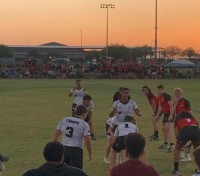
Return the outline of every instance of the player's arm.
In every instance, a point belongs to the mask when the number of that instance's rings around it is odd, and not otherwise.
[[[116,115],[117,111],[116,107],[115,109],[114,107],[110,113],[109,112],[109,117],[114,117]]]
[[[156,103],[154,99],[151,99],[150,102],[153,112],[154,115],[156,115]]]
[[[70,91],[68,96],[70,97],[75,93],[73,93],[75,89],[76,88],[72,88]]]
[[[140,110],[138,109],[140,108],[138,108],[134,109],[134,110],[137,116],[141,116],[142,114]]]
[[[109,127],[107,131],[107,133],[108,133],[112,136],[114,136],[113,129],[112,127]]]
[[[61,135],[61,131],[56,129],[56,130],[53,135],[52,140],[53,141],[57,141],[60,135]]]
[[[87,89],[86,88],[82,89],[84,90],[86,96],[87,92]]]
[[[170,115],[168,120],[169,122],[172,121],[174,112],[173,105],[173,103],[171,99],[169,102],[168,100],[168,103],[170,107]]]
[[[89,111],[88,114],[89,122],[91,122],[92,115],[92,111]]]
[[[155,117],[155,120],[158,119],[160,114],[162,110],[162,108],[159,102],[158,110],[157,113]]]
[[[84,136],[84,141],[88,152],[88,156],[89,160],[92,160],[92,147],[91,142],[91,138],[88,134],[88,136]]]

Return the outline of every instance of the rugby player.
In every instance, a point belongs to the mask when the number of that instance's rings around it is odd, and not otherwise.
[[[158,98],[159,102],[158,110],[156,116],[155,115],[155,120],[159,119],[160,114],[162,111],[163,115],[163,128],[164,144],[159,147],[159,149],[161,149],[168,148],[168,152],[171,152],[173,147],[174,147],[174,131],[173,124],[174,126],[173,119],[173,103],[170,95],[166,93],[165,93],[163,84],[156,87],[158,88],[157,89],[159,94]],[[168,142],[170,142],[170,146],[168,147]]]
[[[136,115],[140,116],[142,115],[140,110],[139,109],[137,105],[134,101],[129,99],[130,94],[130,90],[127,88],[123,88],[121,93],[121,97],[120,100],[115,101],[112,106],[112,112],[108,115],[111,117],[112,117],[116,116],[115,123],[116,126],[119,125],[124,122],[124,118],[128,115],[132,115],[133,114],[133,110],[136,114]]]
[[[94,134],[94,130],[92,120],[92,114],[94,106],[94,104],[92,100],[92,97],[91,96],[87,94],[87,95],[84,96],[82,101],[81,101],[76,105],[79,106],[77,105],[82,105],[86,106],[87,110],[88,110],[88,114],[85,120],[85,122],[87,122],[90,128],[91,139],[94,140],[96,140],[96,138]]]
[[[136,121],[134,117],[132,116],[126,116],[124,120],[125,122],[119,125],[116,129],[114,133],[113,143],[110,156],[110,168],[111,168],[115,165],[116,161],[116,153],[121,152],[123,150],[125,150],[125,146],[124,141],[126,136],[130,133],[134,133],[138,132],[138,129],[136,125]]]
[[[158,98],[157,96],[152,93],[151,89],[147,86],[143,86],[142,88],[142,92],[144,93],[148,100],[151,106],[152,110],[152,117],[154,118],[152,118],[154,133],[151,137],[150,135],[150,140],[157,140],[155,141],[159,140],[158,135],[158,128],[159,118],[155,119],[154,117],[156,116],[158,108],[159,103]]]
[[[58,125],[52,139],[53,141],[57,141],[60,135],[62,135],[62,138],[61,142],[65,147],[65,149],[64,162],[71,166],[77,167],[81,169],[83,168],[83,149],[82,151],[83,145],[83,138],[85,144],[88,151],[88,157],[90,161],[92,158],[92,149],[90,133],[89,129],[89,125],[84,121],[87,116],[88,112],[86,107],[83,105],[79,105],[78,107],[77,105],[75,112],[76,116],[72,117],[67,117],[61,120]]]
[[[194,158],[196,167],[196,174],[192,175],[195,176],[200,176],[200,148],[196,149],[193,153]]]
[[[185,111],[192,113],[191,106],[189,101],[183,97],[183,90],[180,88],[175,88],[174,90],[174,94],[175,98],[173,106],[174,110],[174,112],[175,116],[176,116],[182,112]],[[181,151],[181,156],[180,161],[184,162],[191,161],[190,152],[189,154],[190,150],[190,143],[189,141],[183,149],[184,153],[182,152]]]
[[[76,80],[76,85],[71,89],[69,95],[68,95],[70,98],[73,94],[74,98],[72,106],[72,116],[76,115],[75,114],[75,109],[78,103],[82,101],[84,96],[88,93],[87,92],[86,88],[82,87],[81,80]]]
[[[184,147],[187,142],[191,140],[191,142],[194,148],[195,149],[200,146],[200,130],[198,124],[198,123],[194,117],[193,118],[192,114],[186,111],[182,111],[179,115],[176,116],[175,121],[175,132],[177,140],[176,143],[174,153],[174,168],[173,173],[177,176],[179,175],[179,162],[181,149]]]

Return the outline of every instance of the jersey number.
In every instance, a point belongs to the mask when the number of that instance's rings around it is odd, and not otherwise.
[[[128,124],[123,124],[126,126],[123,128],[129,128]]]
[[[71,127],[67,127],[66,130],[66,136],[70,138],[73,136],[73,131],[75,130]]]

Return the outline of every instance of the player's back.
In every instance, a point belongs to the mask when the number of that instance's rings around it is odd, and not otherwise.
[[[125,136],[129,134],[129,133],[133,133],[138,132],[138,129],[136,125],[130,122],[125,122],[121,124],[120,124],[115,131],[114,137],[115,136]]]
[[[66,146],[77,147],[82,148],[83,142],[83,137],[91,134],[89,132],[89,127],[87,123],[83,120],[77,117],[68,117],[63,119],[62,119],[59,124],[57,128],[59,130],[62,132],[62,144]]]

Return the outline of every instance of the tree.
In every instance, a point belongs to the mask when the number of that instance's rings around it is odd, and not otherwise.
[[[180,56],[181,54],[182,49],[177,46],[169,46],[165,48],[165,53],[168,58],[172,59],[176,56]]]
[[[128,56],[129,50],[128,48],[123,45],[115,44],[111,44],[113,45],[108,46],[108,53],[109,57],[122,58],[126,58]],[[103,51],[102,49],[102,53],[104,56],[106,52],[105,48]]]
[[[0,55],[1,59],[3,57],[13,57],[13,53],[11,49],[7,46],[3,45],[0,45]]]
[[[196,54],[195,50],[191,47],[187,48],[182,51],[182,56],[186,56],[190,58],[193,56],[196,56]]]
[[[36,58],[37,59],[41,57],[40,53],[36,50],[32,49],[33,50],[28,51],[28,56],[31,57]]]

